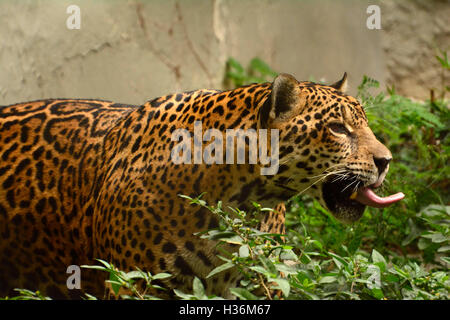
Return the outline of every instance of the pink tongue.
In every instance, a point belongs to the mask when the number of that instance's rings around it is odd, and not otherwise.
[[[403,199],[405,195],[401,192],[382,198],[375,194],[373,190],[369,188],[363,188],[359,190],[355,199],[357,201],[368,206],[379,208],[383,208],[388,206]]]

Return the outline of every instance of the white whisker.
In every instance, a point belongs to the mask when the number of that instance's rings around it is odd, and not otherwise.
[[[349,187],[356,182],[358,182],[358,180],[354,180],[354,181],[347,185],[341,192],[343,192]]]

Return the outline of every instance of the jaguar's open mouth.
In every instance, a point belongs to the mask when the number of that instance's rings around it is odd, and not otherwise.
[[[339,219],[352,222],[358,220],[362,215],[366,206],[369,206],[379,208],[383,208],[401,200],[404,198],[404,194],[400,192],[386,197],[379,197],[373,190],[373,186],[364,186],[363,183],[353,176],[349,178],[341,179],[335,176],[331,176],[323,185],[322,190],[322,195],[326,205],[331,212]],[[355,186],[362,186],[355,189]]]

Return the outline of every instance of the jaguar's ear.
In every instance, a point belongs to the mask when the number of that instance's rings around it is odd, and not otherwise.
[[[270,123],[282,122],[287,120],[293,116],[298,111],[300,96],[300,91],[297,80],[292,75],[286,74],[281,74],[277,76],[272,84],[272,90],[268,98],[260,111],[260,122],[262,128],[267,128]]]
[[[347,88],[347,74],[345,71],[342,79],[330,85],[330,87],[332,87],[344,93],[346,92]]]

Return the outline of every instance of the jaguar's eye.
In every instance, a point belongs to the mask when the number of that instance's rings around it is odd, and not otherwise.
[[[343,123],[337,122],[333,122],[328,125],[329,129],[333,132],[331,133],[340,134],[344,134],[349,135],[350,133]]]

